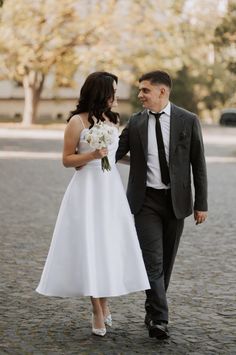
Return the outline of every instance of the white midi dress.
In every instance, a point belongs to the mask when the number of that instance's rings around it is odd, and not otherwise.
[[[150,288],[133,220],[121,179],[115,163],[115,155],[118,145],[118,129],[112,126],[114,133],[114,139],[112,144],[108,146],[109,152],[108,156],[111,167],[111,171],[102,172],[100,159],[89,162],[79,170],[75,172],[66,190],[61,204],[48,254],[39,285],[36,290],[38,293],[49,296],[70,297],[86,296],[101,297],[118,296]],[[78,149],[79,153],[88,152],[92,149],[84,138],[88,129],[84,128],[81,133]]]

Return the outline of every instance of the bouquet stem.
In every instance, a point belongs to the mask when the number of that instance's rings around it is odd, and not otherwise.
[[[102,158],[101,161],[101,165],[103,172],[106,170],[108,171],[111,170],[111,167],[107,156],[106,156]]]

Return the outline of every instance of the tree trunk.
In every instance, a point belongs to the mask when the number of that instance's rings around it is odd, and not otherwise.
[[[44,80],[44,75],[41,73],[35,71],[31,71],[26,75],[25,75],[23,79],[23,83],[25,95],[24,111],[22,125],[24,126],[28,126],[34,123],[35,123],[37,115],[37,110],[43,86]]]

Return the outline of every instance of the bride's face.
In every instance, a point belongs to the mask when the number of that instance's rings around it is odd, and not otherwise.
[[[114,94],[114,99],[112,98],[108,100],[108,105],[110,108],[118,106],[117,98],[116,94],[117,88],[117,84],[114,80],[113,82]]]

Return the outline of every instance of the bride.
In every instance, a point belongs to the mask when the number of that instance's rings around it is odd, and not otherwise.
[[[75,110],[71,112],[64,136],[63,163],[65,167],[77,168],[67,188],[60,207],[51,244],[41,278],[40,282],[36,290],[38,293],[48,296],[73,297],[84,296],[90,296],[92,305],[92,333],[103,337],[106,333],[106,325],[112,326],[112,319],[108,304],[107,297],[118,296],[150,288],[133,220],[119,173],[115,164],[115,155],[118,145],[119,136],[118,131],[119,115],[112,111],[112,107],[117,105],[116,90],[118,79],[115,75],[105,72],[96,72],[89,75],[81,89],[79,100]],[[93,124],[100,122],[109,125],[113,135],[113,141],[105,148],[93,150],[85,138]],[[107,156],[111,167],[111,171],[102,171],[101,166],[101,159]]]

